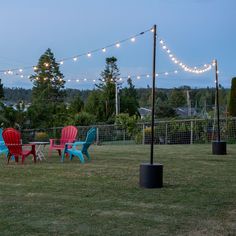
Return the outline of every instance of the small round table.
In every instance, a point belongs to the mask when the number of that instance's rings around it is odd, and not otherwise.
[[[28,143],[35,144],[36,146],[36,159],[39,160],[44,160],[42,159],[46,160],[45,156],[43,151],[46,145],[50,143],[49,142],[45,142],[35,141],[34,142],[30,142]]]

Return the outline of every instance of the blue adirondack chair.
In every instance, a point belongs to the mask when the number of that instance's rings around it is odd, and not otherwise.
[[[88,152],[88,147],[89,149],[90,145],[94,143],[96,136],[96,128],[92,128],[87,132],[87,136],[85,141],[78,141],[71,144],[66,145],[64,152],[62,156],[62,162],[64,161],[64,157],[66,153],[68,153],[71,161],[73,157],[74,156],[75,156],[79,158],[82,164],[83,163],[85,162],[83,154],[85,154],[89,161],[91,158]],[[70,145],[72,145],[72,147],[70,148],[67,147]]]
[[[7,159],[8,153],[9,152],[7,147],[6,146],[2,136],[2,131],[3,133],[2,128],[0,128],[0,155],[5,154],[5,155]]]

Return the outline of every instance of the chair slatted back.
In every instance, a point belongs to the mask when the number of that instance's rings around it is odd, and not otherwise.
[[[84,144],[83,145],[82,149],[82,153],[88,149],[91,144],[93,144],[96,138],[96,128],[91,128],[87,133],[86,139]]]
[[[71,142],[75,141],[75,140],[77,136],[78,131],[76,127],[74,126],[67,126],[62,129],[62,130],[60,142],[60,145],[65,145],[65,143]]]
[[[21,138],[21,133],[18,131],[12,128],[8,128],[3,131],[2,135],[5,142],[5,144],[8,148],[11,155],[16,155],[16,156],[21,154],[22,153]]]

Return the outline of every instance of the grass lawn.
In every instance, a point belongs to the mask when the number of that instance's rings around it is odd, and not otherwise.
[[[149,146],[135,145],[111,146],[105,145],[103,146],[92,146],[90,152],[93,157],[92,161],[83,165],[75,158],[71,163],[68,159],[62,164],[56,155],[43,161],[33,164],[31,157],[26,160],[25,165],[11,163],[7,165],[3,157],[0,160],[0,235],[134,235],[236,235],[236,145],[227,145],[228,156],[212,156],[211,151],[211,145],[161,145],[155,146],[154,158],[164,165],[164,187],[160,189],[141,189],[138,184],[139,180],[139,164],[149,160]]]

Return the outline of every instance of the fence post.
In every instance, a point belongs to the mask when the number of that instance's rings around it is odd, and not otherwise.
[[[142,143],[144,146],[145,142],[145,125],[143,123],[143,130],[142,128],[143,133],[142,131],[143,136],[142,139]]]
[[[165,144],[167,144],[168,140],[168,123],[166,123],[165,136]]]
[[[125,144],[125,129],[123,129],[123,141]]]
[[[97,130],[96,135],[96,143],[98,146],[99,140],[99,128],[97,126],[97,128],[96,132]]]
[[[191,138],[190,136],[191,140],[190,138],[190,144],[193,144],[193,121],[191,119]]]

